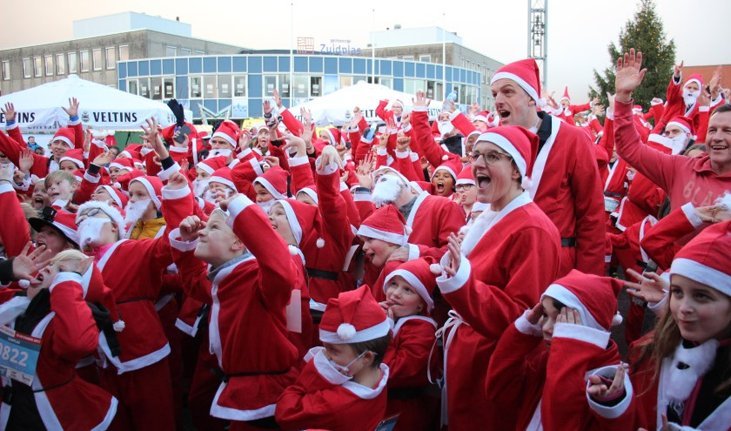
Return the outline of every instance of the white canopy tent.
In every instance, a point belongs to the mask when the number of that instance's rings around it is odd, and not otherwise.
[[[164,127],[174,123],[175,119],[171,111],[164,103],[128,93],[114,88],[82,79],[75,75],[70,75],[66,78],[0,97],[0,103],[3,107],[8,102],[13,103],[17,113],[16,119],[22,131],[27,133],[40,132],[53,132],[68,123],[68,117],[62,107],[67,107],[69,98],[76,97],[79,102],[79,115],[84,125],[89,126],[96,130],[122,130],[139,129],[147,118],[154,117]]]
[[[371,84],[361,81],[354,85],[349,86],[329,94],[289,108],[290,112],[301,120],[300,110],[303,106],[311,112],[313,121],[319,126],[324,126],[328,125],[341,126],[348,123],[352,118],[353,108],[357,106],[363,113],[365,120],[370,123],[380,121],[376,115],[375,110],[381,100],[387,99],[391,102],[399,100],[403,103],[405,112],[410,112],[413,105],[412,100],[413,95],[393,90],[385,86],[377,84]],[[442,102],[431,101],[429,107],[429,119],[434,119],[442,107]]]

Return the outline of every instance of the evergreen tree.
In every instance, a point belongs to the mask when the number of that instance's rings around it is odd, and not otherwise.
[[[598,96],[606,107],[607,101],[606,92],[614,93],[614,70],[617,59],[621,53],[628,52],[631,47],[643,52],[643,67],[648,69],[642,85],[633,94],[636,103],[641,104],[645,109],[649,109],[651,98],[656,97],[665,98],[666,89],[673,72],[673,67],[675,63],[675,44],[673,40],[666,41],[663,25],[655,10],[654,0],[640,0],[639,8],[633,18],[626,23],[619,36],[619,50],[613,42],[608,47],[610,59],[610,66],[604,69],[602,74],[594,70],[596,86],[589,89],[592,97]]]

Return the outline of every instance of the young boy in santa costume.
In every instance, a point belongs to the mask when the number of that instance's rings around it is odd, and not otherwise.
[[[435,279],[430,267],[434,260],[421,258],[402,263],[386,276],[383,288],[386,300],[380,303],[393,325],[393,339],[384,357],[384,362],[389,368],[387,417],[399,414],[395,430],[422,430],[433,429],[438,419],[438,399],[429,392],[428,370],[437,323],[429,317],[434,308],[434,302],[432,295],[436,287]]]
[[[731,269],[731,221],[725,221],[706,228],[677,253],[670,269],[669,293],[655,331],[634,345],[630,355],[632,383],[635,387],[636,419],[634,429],[638,427],[649,430],[670,429],[727,430],[731,421],[731,360]]]
[[[390,369],[382,362],[389,343],[391,327],[385,313],[365,285],[355,290],[343,293],[329,301],[319,328],[320,337],[323,347],[313,347],[305,358],[307,362],[296,382],[285,390],[277,401],[276,416],[277,424],[285,430],[298,430],[308,428],[326,429],[335,431],[357,429],[372,430],[385,416],[387,395],[386,388]]]
[[[124,221],[117,209],[101,201],[89,201],[79,207],[77,218],[81,247],[94,257],[107,285],[115,294],[120,315],[135,316],[127,319],[125,330],[117,334],[121,345],[128,346],[117,356],[112,355],[104,337],[99,342],[110,363],[102,371],[102,385],[116,395],[122,402],[136,429],[172,429],[174,422],[170,375],[167,357],[171,351],[154,305],[160,294],[163,272],[172,261],[167,234],[154,239],[126,240]],[[162,208],[168,232],[177,226],[191,211],[193,203],[187,180],[177,172],[171,178],[167,186],[161,189],[163,201]],[[172,165],[172,160],[168,157],[161,160],[163,166]],[[157,125],[151,120],[153,135],[157,134]]]
[[[231,430],[270,428],[274,423],[275,402],[284,389],[295,380],[298,351],[289,339],[285,309],[290,301],[296,271],[294,262],[286,244],[275,232],[263,211],[245,195],[237,194],[230,198],[220,200],[221,208],[228,210],[228,215],[221,209],[214,210],[206,223],[195,216],[187,217],[179,229],[170,234],[175,262],[181,272],[187,294],[211,306],[209,329],[209,343],[223,377],[210,409],[212,416],[231,421]],[[210,264],[210,271],[206,271],[206,263]]]
[[[610,327],[622,321],[617,314],[617,296],[622,286],[621,282],[615,279],[586,274],[573,269],[569,274],[553,282],[541,296],[541,301],[510,325],[497,343],[488,371],[488,398],[499,406],[521,406],[513,430],[535,429],[554,430],[564,429],[591,430],[606,428],[630,429],[631,417],[614,420],[629,409],[632,399],[631,385],[620,363],[619,351],[614,341],[610,339]],[[624,379],[626,393],[611,386],[614,379]],[[602,376],[591,379],[590,394],[587,398],[587,376]],[[611,415],[604,407],[612,406]]]

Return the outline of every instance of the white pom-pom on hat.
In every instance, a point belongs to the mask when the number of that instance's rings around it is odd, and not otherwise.
[[[448,160],[449,158],[449,156],[445,154],[445,155],[442,156],[441,160],[444,161]]]
[[[123,320],[119,320],[115,322],[114,321],[113,328],[115,332],[121,332],[125,329],[126,325],[124,321]]]
[[[611,324],[612,327],[618,326],[623,322],[623,318],[621,314],[620,314],[618,310],[617,313],[613,316]]]
[[[441,275],[443,271],[443,269],[441,265],[436,263],[434,263],[429,266],[430,271],[435,275]]]
[[[323,248],[325,244],[325,240],[324,239],[320,237],[321,238],[317,238],[316,243],[316,247],[319,248]]]
[[[338,326],[337,330],[337,334],[340,339],[344,341],[350,340],[352,338],[356,335],[356,328],[352,324],[348,323],[343,323]]]
[[[521,180],[521,187],[525,190],[527,190],[531,188],[532,184],[532,179],[529,177],[525,175],[524,175]]]
[[[18,281],[19,286],[22,288],[27,289],[29,286],[30,288],[30,283],[28,280],[22,279]]]

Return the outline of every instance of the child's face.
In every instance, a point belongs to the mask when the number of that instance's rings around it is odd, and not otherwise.
[[[113,198],[112,197],[107,191],[105,188],[100,186],[93,193],[91,197],[94,201],[108,202],[113,202]]]
[[[426,309],[424,302],[420,295],[400,276],[396,276],[391,279],[386,287],[386,299],[391,304],[389,309],[393,312],[394,318],[398,318],[408,316],[420,314]]]
[[[206,171],[200,168],[196,168],[197,179],[200,180],[204,180],[210,177],[211,175]]]
[[[41,246],[44,245],[54,256],[69,247],[69,245],[64,237],[55,229],[49,226],[43,226],[40,231],[36,234],[35,241],[37,246]]]
[[[259,203],[267,202],[273,199],[275,199],[274,198],[268,190],[259,184],[258,183],[254,183],[253,187],[254,187],[256,194],[256,202]]]
[[[233,231],[226,223],[225,217],[221,211],[214,211],[208,221],[205,227],[198,234],[198,243],[195,250],[195,256],[215,266],[219,266],[237,256],[242,247],[240,241],[236,236]]]
[[[288,221],[286,213],[283,206],[277,202],[269,211],[269,219],[273,228],[283,239],[287,244],[298,245],[295,238]]]
[[[394,250],[398,248],[398,246],[378,239],[362,237],[364,241],[363,250],[366,258],[369,259],[374,266],[379,267],[383,266]]]
[[[63,160],[59,165],[59,169],[71,173],[78,169],[78,168],[75,163],[72,162],[67,160]]]
[[[680,331],[682,337],[690,342],[701,343],[713,338],[720,339],[728,337],[731,331],[731,297],[725,295],[717,290],[682,276],[676,274],[671,277],[670,298],[670,312]]]
[[[348,367],[346,374],[350,376],[354,376],[368,366],[365,360],[365,355],[359,355],[355,349],[355,348],[347,344],[332,344],[323,342],[323,346],[325,349],[325,356],[334,363],[342,367]]]
[[[116,182],[118,177],[122,175],[128,171],[119,168],[115,166],[113,166],[109,168],[110,179],[112,182]]]
[[[560,310],[555,307],[553,298],[548,297],[544,297],[541,302],[545,314],[540,318],[539,324],[542,326],[543,338],[546,343],[550,345],[556,320],[559,314]]]
[[[50,184],[47,190],[48,195],[51,202],[58,200],[70,200],[73,195],[75,187],[67,180],[63,179],[59,179]]]

